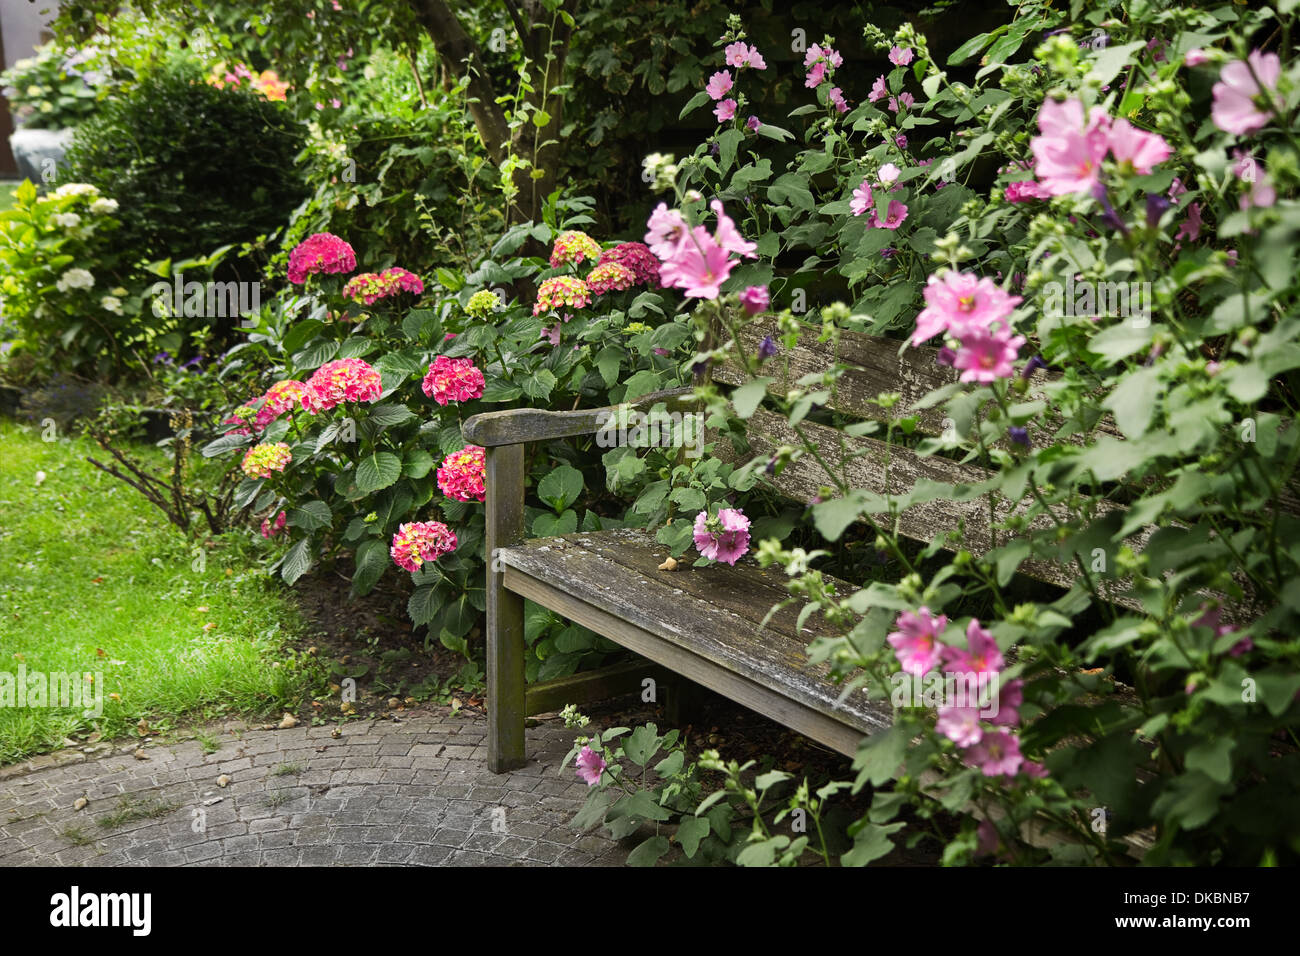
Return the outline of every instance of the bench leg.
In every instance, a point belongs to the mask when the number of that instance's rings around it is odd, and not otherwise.
[[[524,477],[523,445],[510,445],[486,449],[486,568],[488,759],[489,770],[496,774],[521,766],[526,762],[524,728],[525,715],[524,622],[524,598],[504,588],[504,568],[497,558],[497,549],[513,544],[522,538]]]
[[[670,726],[681,730],[697,721],[701,713],[701,705],[707,691],[693,682],[677,675],[668,688],[668,697],[664,709],[665,716]]]

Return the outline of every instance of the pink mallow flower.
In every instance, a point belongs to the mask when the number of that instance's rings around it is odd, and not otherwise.
[[[967,707],[943,707],[939,709],[935,727],[936,731],[951,740],[959,747],[966,748],[978,744],[982,739],[984,732],[979,720],[979,708],[972,706]]]
[[[729,98],[718,102],[714,110],[715,116],[719,123],[725,122],[735,118],[738,102],[734,99]]]
[[[927,305],[917,317],[917,325],[912,337],[912,345],[919,345],[944,331],[961,339],[969,330],[986,330],[996,322],[1006,323],[1007,318],[1021,301],[1022,297],[1009,295],[988,278],[949,269],[942,276],[930,275],[924,293]]]
[[[681,244],[686,240],[689,227],[680,211],[668,208],[662,201],[651,214],[647,222],[647,231],[644,240],[651,252],[661,260],[666,260],[674,256]]]
[[[989,718],[991,724],[1006,726],[1016,726],[1020,721],[1019,709],[1023,702],[1023,680],[1018,679],[1001,683],[1000,688],[997,714]]]
[[[878,218],[874,210],[871,216],[870,225],[874,227],[895,230],[908,218],[908,206],[896,200],[890,200],[884,219]]]
[[[1050,196],[1042,190],[1038,183],[1032,180],[1012,182],[1004,189],[1004,198],[1011,203],[1018,203],[1036,199],[1046,199]]]
[[[716,517],[710,518],[707,510],[699,512],[694,524],[694,543],[702,556],[734,566],[735,562],[748,551],[750,522],[740,509],[720,509]]]
[[[1108,145],[1113,156],[1123,170],[1141,175],[1149,175],[1154,167],[1169,157],[1171,149],[1167,142],[1158,134],[1145,132],[1136,128],[1125,119],[1117,119],[1111,124],[1108,139]]]
[[[871,188],[868,181],[864,180],[854,191],[850,206],[853,215],[859,216],[864,214],[873,208],[873,197]]]
[[[848,104],[843,95],[842,90],[838,87],[832,87],[828,93],[828,101],[838,112],[843,113],[848,112]]]
[[[867,98],[869,102],[874,103],[885,98],[889,95],[885,76],[880,74],[874,82]]]
[[[747,287],[739,295],[740,303],[747,314],[755,315],[764,311],[770,306],[770,296],[766,286],[756,285]]]
[[[952,366],[961,371],[960,382],[990,383],[1000,378],[1010,378],[1014,372],[1013,364],[1017,357],[1019,348],[1026,340],[1024,336],[1014,335],[1003,322],[998,327],[986,330],[969,329],[962,338]]]
[[[450,358],[439,354],[429,368],[422,382],[422,389],[426,396],[433,398],[440,406],[445,406],[450,402],[463,402],[481,397],[485,387],[484,373],[475,366],[470,358]]]
[[[984,732],[978,744],[966,750],[963,756],[971,765],[978,766],[984,776],[1013,776],[1020,772],[1024,759],[1021,753],[1018,738],[1004,729]]]
[[[967,629],[967,649],[949,647],[944,650],[943,657],[948,670],[968,674],[994,673],[1001,671],[1005,663],[1003,656],[990,632],[981,626],[978,619],[973,618],[969,623]]]
[[[1221,69],[1219,81],[1212,88],[1211,116],[1215,125],[1225,132],[1236,135],[1249,134],[1265,126],[1272,117],[1272,104],[1281,69],[1279,57],[1273,53],[1263,53],[1254,49],[1245,61],[1237,60],[1228,63]]]
[[[715,199],[710,204],[718,220],[718,226],[712,237],[702,225],[694,227],[665,260],[661,268],[661,280],[666,287],[681,288],[687,297],[717,299],[721,285],[729,276],[736,263],[730,256],[731,252],[749,258],[756,258],[756,245],[743,239],[734,223],[725,213],[721,202]],[[652,231],[646,238],[654,251],[654,226],[656,211],[649,223]]]
[[[714,73],[704,88],[712,100],[722,100],[734,85],[730,71],[725,70]]]
[[[1030,146],[1035,158],[1035,172],[1042,189],[1052,196],[1065,195],[1090,189],[1099,179],[1101,164],[1108,147],[1109,120],[1102,108],[1094,106],[1085,124],[1082,102],[1076,98],[1059,103],[1047,98],[1039,112],[1038,123],[1041,135],[1031,139]]]
[[[894,622],[898,630],[888,635],[887,641],[892,646],[904,672],[920,677],[932,670],[940,661],[944,648],[939,639],[949,621],[945,615],[933,616],[927,606],[922,606],[916,612],[902,611]]]
[[[914,54],[910,48],[905,48],[897,46],[893,46],[890,51],[888,57],[890,62],[897,66],[907,66],[912,62]]]
[[[582,779],[591,787],[598,784],[607,765],[603,758],[588,746],[583,746],[575,762],[575,771],[578,777]]]

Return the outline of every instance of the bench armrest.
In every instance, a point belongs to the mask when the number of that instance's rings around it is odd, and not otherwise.
[[[521,408],[476,414],[463,423],[462,435],[470,443],[489,448],[592,434],[598,432],[622,405],[601,408],[558,411]],[[658,403],[664,403],[673,408],[684,408],[693,400],[694,388],[684,387],[651,393],[625,405],[632,410],[647,409]]]

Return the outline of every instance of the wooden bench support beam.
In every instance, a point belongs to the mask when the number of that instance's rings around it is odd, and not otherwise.
[[[528,715],[557,711],[569,704],[577,705],[642,692],[644,679],[650,678],[655,681],[656,690],[674,680],[674,676],[656,664],[645,660],[633,660],[549,681],[536,683],[527,687],[525,710]]]
[[[524,445],[487,447],[485,456],[486,486],[493,491],[486,499],[487,605],[486,609],[488,746],[488,766],[493,773],[501,773],[526,763],[524,729],[525,712],[524,623],[524,600],[506,589],[501,564],[497,559],[498,549],[518,543],[523,538]]]

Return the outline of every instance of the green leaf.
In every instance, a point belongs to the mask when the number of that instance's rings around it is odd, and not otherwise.
[[[693,96],[685,105],[679,114],[679,120],[683,119],[687,115],[711,100],[707,91],[700,91]]]
[[[624,743],[624,752],[627,758],[641,766],[645,766],[659,749],[660,738],[657,733],[657,728],[652,723],[636,727]]]
[[[435,585],[426,584],[418,587],[408,601],[408,614],[413,623],[418,626],[427,624],[432,621],[443,605],[444,597]]]
[[[415,416],[407,406],[400,404],[382,404],[371,407],[367,414],[367,422],[373,426],[376,434],[384,428],[407,421]]]
[[[310,550],[311,537],[307,536],[297,540],[286,554],[280,567],[280,572],[283,579],[287,584],[292,585],[310,568],[312,561]]]
[[[430,452],[424,449],[408,449],[404,456],[402,467],[402,475],[407,478],[418,479],[425,477],[434,466],[434,460]]]
[[[718,137],[719,153],[719,167],[721,172],[725,174],[730,168],[734,162],[737,149],[744,138],[744,133],[740,130],[733,128],[725,129]]]
[[[356,473],[356,484],[358,489],[364,493],[370,493],[381,490],[393,484],[401,476],[402,462],[396,455],[389,452],[376,452],[358,462]]]
[[[648,839],[639,845],[628,855],[626,862],[627,866],[642,867],[654,866],[661,856],[667,853],[670,847],[667,837],[663,836],[655,836]]]
[[[305,348],[292,356],[292,361],[295,367],[306,370],[313,370],[334,358],[340,348],[339,343],[328,339],[318,338]]]
[[[676,836],[687,858],[693,858],[698,849],[700,842],[709,835],[710,825],[707,819],[700,817],[684,817],[679,825]]]
[[[329,527],[332,523],[332,512],[329,506],[324,501],[312,500],[304,503],[300,506],[290,510],[287,515],[286,522],[289,526],[302,528],[308,532],[312,532],[320,528]]]
[[[1147,431],[1156,408],[1157,399],[1160,392],[1159,374],[1156,368],[1142,368],[1127,375],[1103,402],[1102,407],[1113,411],[1117,425],[1128,439],[1140,439]]]
[[[843,497],[820,502],[813,506],[813,519],[818,532],[829,541],[837,541],[850,524],[856,521],[868,499],[867,492],[855,489]]]
[[[1236,744],[1233,739],[1224,737],[1216,740],[1199,742],[1187,751],[1185,764],[1188,771],[1198,770],[1217,783],[1226,784],[1230,782],[1232,773],[1231,753]]]
[[[874,861],[887,855],[893,848],[893,843],[889,836],[904,826],[903,821],[886,825],[869,823],[856,833],[853,848],[841,856],[841,866],[852,867],[865,866]]]
[[[893,778],[903,762],[909,740],[906,731],[894,724],[889,730],[875,733],[859,748],[852,767],[859,771],[854,787],[855,794],[865,782],[877,787]]]
[[[355,570],[352,581],[352,594],[357,597],[364,596],[372,590],[389,565],[390,561],[388,544],[384,539],[371,538],[362,542],[356,552]]]
[[[538,484],[538,497],[552,507],[557,513],[561,513],[581,497],[584,486],[583,476],[580,471],[565,463],[548,472]]]
[[[770,377],[761,377],[749,381],[733,390],[731,399],[738,416],[744,419],[751,418],[767,391],[767,386],[775,380]]]

